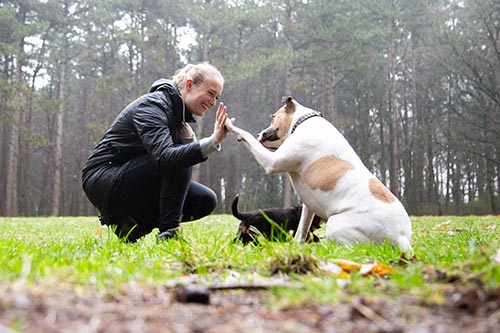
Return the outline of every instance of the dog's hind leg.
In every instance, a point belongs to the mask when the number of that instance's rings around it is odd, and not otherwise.
[[[300,243],[306,240],[309,231],[311,226],[314,215],[314,211],[313,213],[309,208],[309,207],[304,204],[302,206],[302,210],[300,219],[297,230],[294,237],[295,241]]]
[[[403,233],[398,236],[393,235],[385,229],[383,224],[370,223],[358,216],[344,213],[344,214],[333,215],[328,220],[326,228],[326,237],[330,240],[342,245],[354,245],[360,243],[372,243],[379,244],[389,240],[393,245],[398,247],[404,252],[409,255],[413,254],[413,249],[410,243],[410,237]]]
[[[340,245],[354,245],[358,243],[368,243],[376,241],[368,237],[367,236],[362,226],[357,226],[355,217],[348,216],[344,213],[331,216],[327,221],[326,230],[326,238],[339,244]]]

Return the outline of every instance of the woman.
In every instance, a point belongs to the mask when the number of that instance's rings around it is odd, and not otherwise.
[[[206,160],[209,155],[220,150],[220,144],[227,136],[224,125],[227,118],[227,109],[221,102],[217,110],[213,134],[209,137],[197,140],[189,124],[195,121],[193,115],[204,116],[208,109],[215,105],[223,90],[224,79],[215,67],[207,63],[189,64],[176,73],[171,80],[161,79],[153,83],[149,93],[142,96],[131,103],[119,114],[101,140],[91,153],[83,169],[82,178],[83,188],[88,198],[99,211],[101,223],[112,226],[118,236],[126,241],[133,242],[152,231],[155,227],[159,228],[158,241],[174,237],[178,234],[180,222],[196,220],[211,213],[217,204],[216,194],[209,188],[191,180],[192,166]]]

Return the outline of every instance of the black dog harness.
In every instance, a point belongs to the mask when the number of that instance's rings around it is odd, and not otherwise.
[[[310,118],[315,117],[317,116],[322,117],[322,115],[321,113],[317,111],[313,111],[313,112],[308,113],[300,117],[294,125],[291,131],[291,134],[296,130],[297,126],[298,126],[305,121]]]

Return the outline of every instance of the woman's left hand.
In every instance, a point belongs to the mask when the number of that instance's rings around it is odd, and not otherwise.
[[[228,133],[225,127],[226,121],[228,116],[227,115],[227,107],[221,102],[217,110],[214,128],[214,139],[216,144],[219,144],[227,137]]]

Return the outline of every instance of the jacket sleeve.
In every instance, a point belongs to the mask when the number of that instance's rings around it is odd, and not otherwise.
[[[206,160],[201,151],[199,142],[196,141],[188,144],[176,144],[174,140],[176,133],[172,133],[173,129],[169,127],[168,110],[165,113],[165,108],[170,108],[164,101],[154,98],[139,104],[133,118],[134,125],[146,151],[162,170],[174,167],[185,167],[194,165]]]

